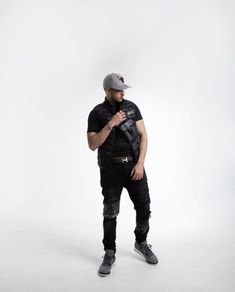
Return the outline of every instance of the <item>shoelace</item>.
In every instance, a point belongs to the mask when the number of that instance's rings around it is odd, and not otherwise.
[[[143,244],[143,249],[147,256],[148,255],[152,255],[153,254],[151,249],[152,247],[152,245],[150,244],[145,244],[144,246]]]

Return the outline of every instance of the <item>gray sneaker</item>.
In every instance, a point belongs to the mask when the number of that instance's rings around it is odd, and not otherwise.
[[[105,255],[103,257],[103,261],[99,268],[98,273],[99,276],[104,277],[109,275],[114,264],[116,258],[115,255],[114,250],[106,249],[105,251]]]
[[[146,239],[145,241],[139,244],[136,241],[135,243],[134,250],[145,258],[146,261],[150,264],[157,264],[158,262],[158,260],[156,256],[152,251],[151,249],[152,247],[149,243],[148,245]]]

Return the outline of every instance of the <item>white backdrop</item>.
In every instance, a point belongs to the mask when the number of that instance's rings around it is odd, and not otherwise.
[[[175,242],[200,241],[202,248],[215,248],[215,258],[219,249],[214,245],[222,240],[220,254],[215,263],[220,264],[220,270],[196,281],[192,274],[187,286],[178,276],[177,283],[168,284],[160,278],[148,290],[153,291],[160,285],[160,291],[221,291],[234,291],[234,176],[234,131],[235,127],[234,110],[234,1],[183,1],[163,0],[138,2],[132,1],[24,1],[0,1],[0,174],[1,178],[0,191],[1,246],[0,283],[1,291],[78,291],[97,291],[105,288],[98,278],[95,272],[101,260],[102,248],[102,198],[95,152],[89,150],[86,137],[87,119],[89,113],[95,105],[103,101],[105,95],[102,87],[103,77],[112,72],[123,74],[126,83],[133,86],[125,91],[125,97],[138,105],[144,118],[149,141],[145,167],[148,176],[152,206],[151,228],[149,238],[160,259],[174,254]],[[135,220],[134,210],[126,191],[123,192],[118,224],[118,246],[124,250],[132,247],[134,240],[133,232]],[[114,291],[129,291],[135,285],[134,277],[130,282],[127,290],[119,286],[119,271],[117,266],[114,285]],[[80,277],[91,275],[88,282],[81,282]],[[86,266],[91,254],[93,266]],[[44,268],[44,263],[49,267],[45,273],[38,271]],[[209,270],[209,266],[204,266],[203,276]],[[231,265],[222,266],[226,258]],[[73,262],[72,268],[66,254]],[[76,254],[76,247],[82,252]],[[159,273],[155,269],[154,278]],[[61,250],[65,257],[60,258]]]

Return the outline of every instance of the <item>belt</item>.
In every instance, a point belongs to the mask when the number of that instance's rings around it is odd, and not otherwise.
[[[135,159],[131,156],[125,156],[121,157],[111,157],[111,161],[115,163],[126,163],[134,160]]]

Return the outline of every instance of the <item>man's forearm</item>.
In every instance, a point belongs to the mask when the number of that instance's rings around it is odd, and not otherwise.
[[[112,130],[113,126],[111,122],[108,122],[103,128],[101,131],[96,134],[95,134],[89,138],[89,145],[90,149],[94,151],[95,150],[103,144],[109,135]]]
[[[148,141],[147,139],[147,135],[140,135],[140,147],[139,147],[140,149],[139,158],[137,163],[140,164],[144,165],[145,158],[147,150],[147,145]]]

